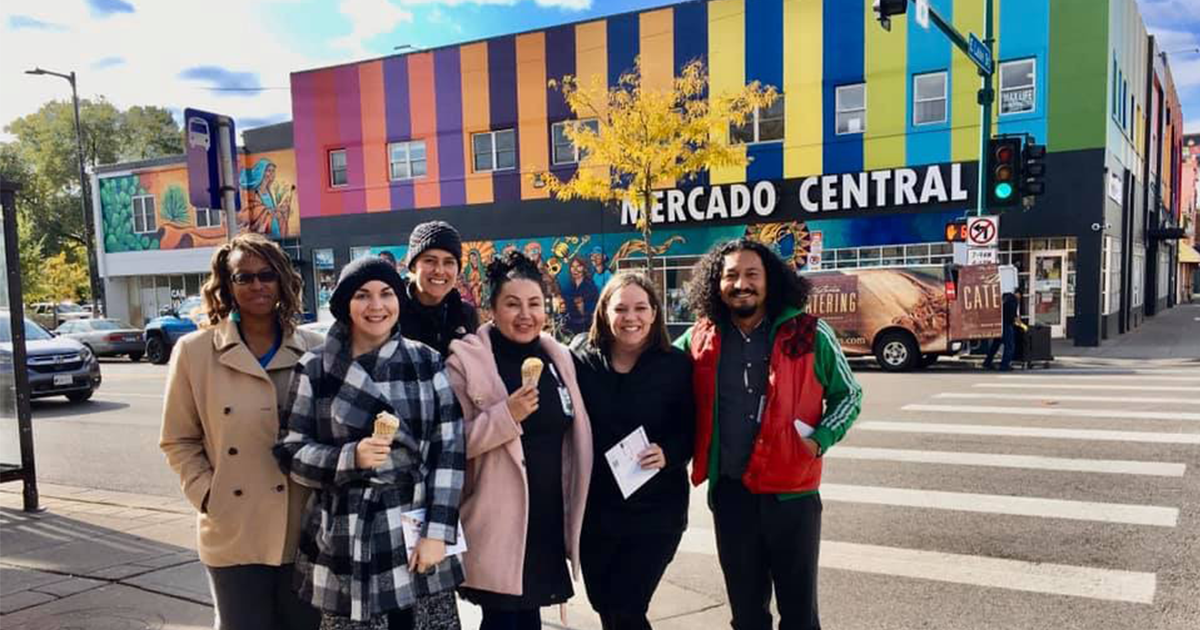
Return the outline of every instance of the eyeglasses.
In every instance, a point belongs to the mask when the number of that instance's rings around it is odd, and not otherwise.
[[[279,274],[273,270],[267,270],[256,273],[243,272],[232,274],[231,279],[235,284],[244,285],[250,284],[256,279],[261,283],[266,284],[276,282],[279,278]]]

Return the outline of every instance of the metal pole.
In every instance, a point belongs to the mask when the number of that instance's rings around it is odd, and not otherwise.
[[[225,215],[227,230],[227,240],[231,242],[238,230],[236,207],[236,200],[237,188],[234,179],[233,156],[233,149],[231,139],[231,127],[229,118],[223,116],[218,118],[218,133],[219,137],[218,150],[218,158],[221,170],[221,182],[222,204]]]
[[[982,88],[979,93],[979,99],[981,110],[980,152],[978,166],[978,183],[977,216],[984,216],[987,212],[986,166],[988,161],[987,154],[991,132],[992,106],[994,95],[992,84],[993,74],[980,71]],[[994,28],[993,5],[992,0],[982,0],[985,4],[985,36],[983,41],[988,50],[990,59],[995,59],[993,52]]]
[[[79,107],[76,85],[75,72],[73,71],[66,76],[71,86],[74,111],[74,117],[81,192],[81,202],[83,211],[84,229],[93,307],[93,317],[108,313],[104,302],[103,291],[98,274],[98,265],[96,255],[96,247],[91,209],[87,200],[89,187],[85,171],[85,161],[82,143],[82,137]]]
[[[22,295],[15,201],[15,186],[8,182],[0,182],[0,206],[2,214],[6,274],[9,306],[9,321],[12,344],[11,358],[14,381],[21,464],[20,476],[23,482],[23,507],[26,512],[40,512],[39,506],[31,416],[26,352],[23,301]]]

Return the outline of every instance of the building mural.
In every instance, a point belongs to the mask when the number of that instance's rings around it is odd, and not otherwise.
[[[130,173],[99,177],[98,184],[105,253],[184,249],[220,245],[226,238],[222,212],[191,206],[189,202],[187,165],[182,160],[176,163],[136,170]],[[240,183],[243,209],[238,213],[239,230],[253,230],[275,239],[294,237],[300,234],[300,220],[296,195],[295,157],[290,149],[241,156],[243,160]]]

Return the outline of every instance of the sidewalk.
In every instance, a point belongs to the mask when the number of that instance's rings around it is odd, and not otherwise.
[[[1154,317],[1145,319],[1141,326],[1127,333],[1103,341],[1100,347],[1075,347],[1071,339],[1056,339],[1053,344],[1053,353],[1056,359],[1071,358],[1100,360],[1113,359],[1138,359],[1165,362],[1200,362],[1200,304],[1182,304],[1161,312]]]
[[[39,483],[41,514],[25,514],[21,509],[21,483],[0,484],[0,626],[7,630],[56,630],[64,628],[110,629],[140,627],[168,630],[198,630],[212,628],[211,600],[205,575],[195,552],[195,516],[192,507],[184,500]],[[651,619],[659,630],[679,630],[728,625],[729,613],[723,601],[673,585],[664,579],[651,607]],[[575,583],[576,595],[568,606],[568,626],[561,625],[557,608],[545,610],[543,617],[546,629],[599,630],[599,621],[588,605],[582,583]],[[463,630],[473,630],[479,626],[479,608],[459,601]]]

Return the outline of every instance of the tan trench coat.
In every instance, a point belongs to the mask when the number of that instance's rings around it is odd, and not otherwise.
[[[234,322],[226,319],[215,327],[191,333],[177,343],[171,359],[166,387],[160,445],[171,468],[180,476],[182,491],[198,512],[198,552],[204,565],[219,567],[248,564],[282,565],[293,562],[303,512],[309,491],[288,479],[281,471],[272,453],[279,431],[279,411],[286,403],[295,364],[306,351],[323,343],[321,335],[299,330],[286,339],[264,371],[243,341]]]

